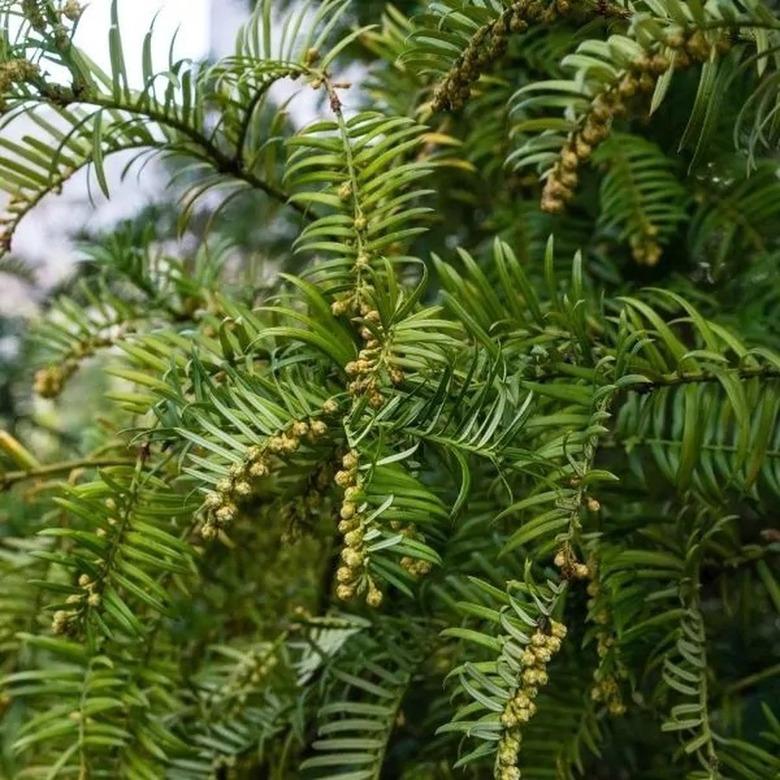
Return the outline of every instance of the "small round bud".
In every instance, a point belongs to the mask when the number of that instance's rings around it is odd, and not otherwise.
[[[286,453],[290,453],[295,451],[299,448],[300,444],[300,440],[296,437],[283,436],[281,439],[281,451]]]
[[[77,21],[83,12],[83,8],[77,0],[67,0],[62,9],[62,15],[70,21]]]
[[[565,170],[572,171],[576,170],[579,165],[579,159],[574,149],[570,148],[565,148],[561,153],[561,165]]]
[[[351,486],[346,489],[344,493],[344,498],[349,501],[357,501],[362,495],[362,489],[357,486]]]
[[[204,505],[206,509],[215,509],[222,504],[222,499],[220,495],[213,491],[208,492],[204,499]]]
[[[339,522],[338,527],[338,531],[343,534],[346,534],[351,531],[358,527],[358,519],[353,519],[351,520],[343,520]]]
[[[338,192],[338,196],[340,200],[345,202],[349,200],[352,195],[352,188],[350,182],[344,182],[339,188]]]
[[[576,153],[580,161],[587,160],[590,156],[592,152],[592,147],[590,144],[586,143],[584,139],[577,138],[575,142],[575,147]]]
[[[237,514],[237,508],[232,504],[225,504],[216,511],[215,514],[216,518],[222,523],[228,523],[233,521]]]
[[[358,456],[355,451],[351,451],[344,455],[342,459],[342,465],[347,469],[353,469],[357,467],[358,463]]]
[[[349,471],[345,471],[341,470],[335,474],[334,480],[338,486],[344,488],[350,486],[354,480],[353,475]]]
[[[552,635],[557,638],[562,639],[567,635],[567,630],[566,626],[561,623],[552,620],[551,627]]]
[[[324,435],[327,431],[327,424],[320,420],[313,420],[309,426],[311,435],[317,437]]]
[[[284,448],[284,441],[283,437],[279,436],[274,436],[268,439],[267,445],[266,445],[269,451],[273,453],[277,453],[281,452]]]
[[[293,436],[297,437],[301,437],[307,434],[309,430],[308,423],[298,421],[293,423],[291,427],[291,432]]]
[[[269,471],[268,467],[265,463],[261,461],[256,462],[252,463],[249,469],[249,474],[254,478],[261,478],[268,475]]]
[[[394,367],[389,372],[391,381],[394,385],[398,385],[403,382],[405,377],[404,373],[400,368]]]
[[[511,32],[516,33],[520,33],[525,32],[528,28],[528,24],[522,17],[519,12],[512,15],[510,24],[510,28]]]
[[[329,399],[324,402],[322,406],[322,410],[325,414],[329,415],[333,415],[338,411],[339,407],[338,403],[333,399]]]
[[[351,548],[347,547],[342,550],[341,555],[344,562],[349,566],[353,568],[361,566],[364,560],[364,556],[359,552]]]
[[[244,498],[249,496],[252,492],[252,487],[247,481],[241,481],[236,483],[234,487],[234,491],[236,495]]]
[[[542,648],[535,648],[534,651],[535,659],[544,664],[549,663],[552,657],[552,654],[549,648],[544,647]]]
[[[383,600],[383,595],[381,591],[372,584],[369,589],[366,599],[367,604],[373,608],[378,608],[381,604]]]
[[[621,716],[625,714],[626,708],[624,704],[620,701],[614,701],[609,704],[608,709],[610,714],[614,716]]]
[[[354,585],[344,584],[339,584],[336,589],[336,594],[338,598],[342,600],[347,601],[353,598],[355,594],[355,589]]]

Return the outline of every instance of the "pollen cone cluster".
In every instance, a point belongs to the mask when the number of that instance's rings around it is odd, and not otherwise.
[[[543,190],[541,206],[542,210],[553,213],[561,213],[573,196],[579,180],[578,171],[581,164],[590,158],[594,149],[609,136],[614,119],[629,113],[629,106],[653,92],[657,79],[669,68],[669,61],[663,54],[650,57],[643,56],[637,59],[621,79],[595,97],[577,127],[570,133],[557,161],[549,173]]]
[[[499,744],[496,760],[496,780],[520,780],[521,773],[517,766],[522,738],[522,726],[532,718],[536,711],[535,700],[541,687],[547,684],[548,680],[547,666],[553,657],[560,649],[561,643],[567,632],[563,624],[552,621],[549,634],[539,629],[532,635],[530,643],[521,658],[523,669],[516,692],[506,705],[501,717],[501,723],[505,727]]]
[[[204,539],[213,539],[238,516],[239,505],[254,495],[257,481],[271,474],[279,461],[298,451],[304,438],[313,443],[323,436],[327,430],[327,424],[321,420],[312,420],[308,422],[299,421],[293,422],[284,433],[269,437],[264,446],[253,446],[248,449],[242,462],[231,466],[229,474],[218,482],[214,490],[207,493],[204,501],[205,519],[199,530]]]
[[[37,77],[40,72],[38,66],[27,60],[22,58],[17,58],[0,63],[0,111],[4,110],[5,106],[2,101],[2,95],[6,94],[13,86],[27,82]]]
[[[638,106],[647,106],[660,77],[671,67],[678,69],[689,67],[693,62],[706,62],[714,49],[721,53],[730,47],[729,39],[717,34],[713,40],[697,29],[690,33],[683,31],[670,34],[666,40],[664,49],[669,55],[660,51],[640,55],[620,74],[618,78],[592,100],[588,109],[570,133],[556,162],[548,173],[542,195],[541,210],[551,213],[561,213],[572,198],[578,183],[578,171],[581,164],[590,158],[595,147],[609,136],[613,119],[638,112]],[[655,239],[657,232],[653,225],[648,224],[646,229],[632,239],[632,250],[637,263],[655,265],[660,257],[660,247]]]
[[[100,583],[94,580],[88,574],[81,574],[78,579],[79,591],[68,596],[65,602],[69,605],[68,609],[57,610],[54,614],[51,627],[54,634],[59,635],[69,634],[73,632],[84,610],[90,607],[98,607],[101,601]]]
[[[559,568],[563,577],[568,580],[577,579],[586,579],[589,575],[589,569],[587,565],[578,561],[575,553],[569,543],[565,543],[557,553],[554,559],[555,566]]]
[[[346,601],[354,599],[357,594],[365,592],[366,603],[372,607],[379,607],[383,600],[383,594],[377,586],[368,572],[368,555],[366,549],[365,536],[368,530],[365,516],[361,510],[361,505],[364,495],[358,470],[359,460],[358,452],[352,450],[342,457],[342,469],[335,474],[335,482],[344,492],[344,497],[341,505],[338,529],[344,539],[340,556],[341,563],[336,572],[336,594],[339,599]]]
[[[375,409],[381,408],[385,402],[381,390],[382,379],[388,380],[395,385],[402,383],[405,377],[403,371],[396,366],[391,365],[377,336],[382,329],[380,312],[365,306],[362,316],[362,326],[359,332],[364,344],[355,361],[351,361],[345,366],[345,370],[350,379],[347,389],[352,397],[366,397],[370,406]]]
[[[556,0],[552,3],[545,3],[538,0],[517,0],[496,19],[482,26],[471,39],[465,51],[457,59],[453,67],[435,91],[432,103],[432,110],[438,111],[446,109],[461,110],[471,95],[471,85],[499,59],[506,52],[510,34],[526,32],[530,24],[541,22],[551,22],[559,15],[567,12],[570,8],[569,0]]]

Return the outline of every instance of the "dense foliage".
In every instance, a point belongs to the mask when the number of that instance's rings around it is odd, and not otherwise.
[[[171,242],[165,219],[155,214],[85,242],[78,274],[47,303],[6,395],[0,527],[0,772],[7,778],[403,778],[771,780],[780,777],[780,539],[775,502],[780,498],[780,177],[780,19],[771,0],[436,0],[394,6],[345,0],[257,4],[230,57],[209,63],[153,62],[152,31],[144,41],[141,74],[128,73],[114,7],[110,73],[103,72],[71,40],[82,10],[75,0],[0,0],[5,27],[0,37],[0,184],[12,196],[3,217],[4,272],[25,272],[10,252],[16,225],[85,167],[92,187],[111,194],[105,159],[122,152],[128,174],[163,159],[184,243]],[[293,81],[320,118],[300,128],[274,84]]]

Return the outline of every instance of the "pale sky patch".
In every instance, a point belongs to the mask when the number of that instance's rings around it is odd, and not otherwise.
[[[106,199],[94,184],[91,188],[92,203],[87,196],[86,175],[83,170],[66,184],[62,194],[49,195],[20,225],[13,244],[14,255],[37,266],[40,286],[47,289],[68,273],[75,259],[69,235],[83,228],[95,229],[106,228],[122,219],[132,217],[140,208],[164,194],[164,184],[151,164],[140,178],[132,174],[123,182],[119,179],[127,158],[117,155],[106,160],[106,171],[110,186],[111,199]],[[221,13],[212,8],[212,0],[119,0],[118,10],[127,70],[131,86],[142,86],[142,53],[144,36],[155,19],[152,51],[155,70],[164,70],[167,66],[171,39],[176,35],[174,57],[199,60],[220,47],[214,46],[215,24],[224,25],[219,34],[221,46],[233,39],[241,18],[231,0],[214,0]],[[110,70],[109,36],[111,0],[92,0],[85,8],[76,33],[76,43],[103,69]],[[19,310],[20,285],[13,279],[5,279],[0,287],[0,313]]]
[[[118,0],[119,24],[122,35],[124,53],[131,85],[138,88],[142,85],[141,70],[142,47],[145,34],[156,15],[153,51],[155,70],[163,70],[167,63],[170,41],[178,30],[175,52],[177,57],[188,57],[196,60],[204,57],[210,49],[210,0]],[[76,33],[76,43],[103,68],[108,70],[110,65],[108,40],[111,0],[92,0],[85,8]]]
[[[159,164],[151,163],[137,176],[138,164],[123,182],[120,175],[128,159],[128,155],[119,154],[106,158],[105,167],[111,198],[106,199],[92,177],[88,197],[87,172],[83,170],[66,183],[62,194],[50,194],[21,224],[14,239],[13,250],[16,256],[37,266],[39,287],[48,289],[69,273],[77,257],[70,236],[82,229],[93,231],[107,229],[120,220],[133,217],[145,205],[166,197],[165,182]],[[131,87],[142,87],[142,56],[144,37],[154,19],[153,50],[154,71],[167,68],[171,41],[175,35],[174,59],[201,60],[208,56],[219,57],[232,53],[238,29],[247,16],[246,0],[119,0],[118,12],[127,72]],[[111,0],[92,0],[85,8],[76,33],[76,42],[103,70],[110,71],[109,36]],[[289,101],[287,108],[292,121],[300,127],[318,116],[318,101],[312,90],[299,82],[283,81],[273,87],[273,97],[280,102]],[[0,313],[17,310],[20,294],[16,280],[6,279],[0,286]],[[342,94],[348,112],[357,98],[358,90],[353,87]],[[360,70],[353,68],[355,72],[341,75],[360,77]]]

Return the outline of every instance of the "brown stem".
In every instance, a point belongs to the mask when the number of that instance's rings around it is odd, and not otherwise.
[[[50,476],[75,470],[81,468],[97,468],[105,466],[128,465],[134,465],[137,461],[133,458],[109,457],[103,458],[89,458],[77,459],[55,463],[24,470],[7,472],[0,475],[0,491],[7,490],[16,483],[29,479]]]

